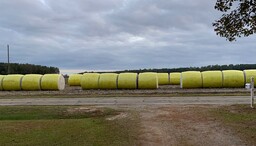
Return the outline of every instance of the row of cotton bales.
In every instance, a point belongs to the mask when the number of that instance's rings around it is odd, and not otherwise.
[[[182,72],[181,75],[181,88],[241,88],[245,86],[245,83],[250,83],[250,78],[252,77],[256,78],[256,70],[246,70],[242,71],[238,70],[225,70],[223,71],[206,71],[202,72],[196,71],[192,71]],[[255,84],[256,86],[256,81]]]
[[[98,77],[102,74],[94,73],[90,73],[92,74],[87,74],[87,78],[84,78],[84,80],[82,82],[81,79],[83,76],[82,74],[71,74],[68,79],[68,82],[69,86],[82,86],[81,83],[87,82],[92,83],[93,81],[95,87],[91,89],[104,89],[105,85],[103,84],[108,84],[107,82],[103,81],[105,77],[106,78],[107,78],[113,82],[114,82],[115,79],[118,78],[117,86],[120,89],[133,89],[142,88],[145,86],[154,86],[152,87],[146,87],[149,88],[156,88],[156,86],[154,85],[150,85],[149,82],[142,83],[142,79],[145,78],[146,80],[147,76],[148,75],[144,75],[142,76],[139,74],[141,80],[140,81],[141,83],[139,84],[137,80],[138,80],[137,73],[131,73],[111,74],[102,75],[100,82],[100,84],[96,83],[99,81]],[[181,73],[153,73],[154,75],[156,74],[157,75],[158,85],[170,85],[168,84],[175,85],[180,85],[180,79]],[[107,87],[114,90],[116,87],[114,84],[113,87]],[[142,73],[145,74],[152,74],[150,73]],[[124,80],[128,78],[129,79],[128,81]],[[143,87],[139,87],[139,85],[140,85],[144,86]],[[87,88],[85,84],[85,89]],[[141,84],[145,84],[146,85],[143,85]],[[153,81],[155,80],[154,78]]]
[[[86,73],[84,74],[73,74],[69,76],[68,83],[71,86],[81,86],[83,90],[96,89],[157,89],[158,87],[158,80],[157,73],[139,73],[141,74],[133,73],[122,73],[118,74],[114,73],[101,73],[103,74],[95,73]]]
[[[33,74],[21,75],[18,74],[14,75],[0,75],[0,91],[18,91],[22,90],[27,91],[49,90],[64,90],[65,86],[65,80],[63,76],[59,74],[44,74],[46,75]]]
[[[118,81],[119,79],[118,86],[119,88],[128,89],[135,89],[137,88],[137,84],[135,84],[137,81],[137,73],[122,73],[120,74],[112,74],[111,77],[113,81],[116,77],[118,75]],[[180,85],[180,79],[181,73],[153,73],[157,75],[158,83],[158,85],[170,85],[168,84],[175,85]],[[81,86],[81,78],[84,76],[81,74],[71,74],[68,79],[68,84],[71,86]],[[90,76],[87,74],[88,77],[86,81],[89,82],[93,82],[90,80],[96,80],[95,82],[99,81],[97,77],[101,74],[93,73],[93,74],[89,74],[92,75]],[[110,77],[110,75],[103,75],[101,79],[102,81],[104,77],[105,78]],[[130,79],[128,81],[124,80],[126,79]],[[100,88],[102,87],[96,87],[96,89]],[[99,84],[101,85],[105,83],[106,82]],[[141,78],[142,78],[145,76],[143,75]],[[148,82],[144,83],[147,84],[147,83]],[[151,73],[146,73],[149,74]],[[111,80],[110,78],[109,80]],[[84,80],[83,82],[85,82]]]
[[[181,73],[175,72],[171,73],[157,73],[159,84],[160,85],[180,85],[180,79]]]

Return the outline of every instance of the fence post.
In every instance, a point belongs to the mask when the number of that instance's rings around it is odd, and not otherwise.
[[[255,78],[251,77],[251,108],[254,108],[254,79]]]

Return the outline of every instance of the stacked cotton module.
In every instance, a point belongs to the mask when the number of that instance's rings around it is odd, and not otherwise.
[[[170,73],[170,84],[173,85],[180,85],[180,81],[181,73],[179,73],[173,72],[175,73]]]
[[[255,78],[254,79],[254,86],[256,86],[256,70],[244,70],[245,79],[246,83],[250,83],[251,81],[251,77]]]
[[[166,85],[170,84],[169,79],[169,74],[167,73],[157,73],[158,80],[158,84],[161,85]]]
[[[99,80],[100,74],[96,73],[85,73],[81,78],[81,82],[80,82],[82,89],[86,90],[91,89],[99,89]]]
[[[41,81],[42,75],[34,74],[26,74],[28,75],[24,75],[24,77],[22,79],[21,86],[22,90],[29,91],[41,90]]]
[[[222,72],[220,71],[206,71],[202,72],[203,83],[203,87],[206,88],[221,88],[223,83],[223,79]]]
[[[8,91],[17,91],[21,90],[21,82],[24,75],[8,75],[4,77],[2,81],[2,84],[3,90]]]
[[[114,73],[102,73],[104,74],[100,74],[99,83],[99,88],[102,89],[117,89],[117,84],[118,74]]]
[[[2,91],[3,90],[2,83],[5,76],[4,75],[0,75],[0,91]]]
[[[80,83],[81,81],[82,74],[71,74],[68,79],[68,85],[71,86],[79,86],[82,84]]]
[[[65,80],[63,76],[59,74],[47,74],[43,75],[43,76],[41,80],[41,89],[44,90],[64,90],[65,86]]]
[[[197,71],[188,71],[186,72],[182,72],[181,75],[181,88],[201,88],[202,86],[202,79],[201,72]]]
[[[224,70],[226,71],[222,71],[223,75],[223,87],[228,88],[235,88],[244,87],[245,81],[244,75],[243,71],[235,70]]]
[[[137,73],[120,73],[118,76],[118,89],[137,89]]]
[[[138,88],[141,89],[157,89],[158,87],[158,80],[157,73],[140,73],[138,77]]]

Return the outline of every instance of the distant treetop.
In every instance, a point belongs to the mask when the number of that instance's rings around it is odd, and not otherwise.
[[[10,69],[9,70],[10,70],[9,74],[46,74],[55,73],[59,73],[59,68],[55,67],[50,67],[38,65],[28,64],[11,63],[10,65]],[[7,63],[0,63],[0,74],[4,74],[2,75],[8,74],[8,65]]]

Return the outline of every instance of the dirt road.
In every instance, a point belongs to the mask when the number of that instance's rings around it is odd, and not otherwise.
[[[37,98],[5,99],[0,99],[0,105],[7,105],[11,106],[12,105],[131,105],[129,106],[136,105],[173,105],[178,104],[182,105],[193,104],[193,105],[200,104],[210,104],[214,105],[215,104],[220,105],[241,104],[249,104],[250,102],[250,97],[248,96],[209,96],[205,97],[108,97],[86,98]]]

